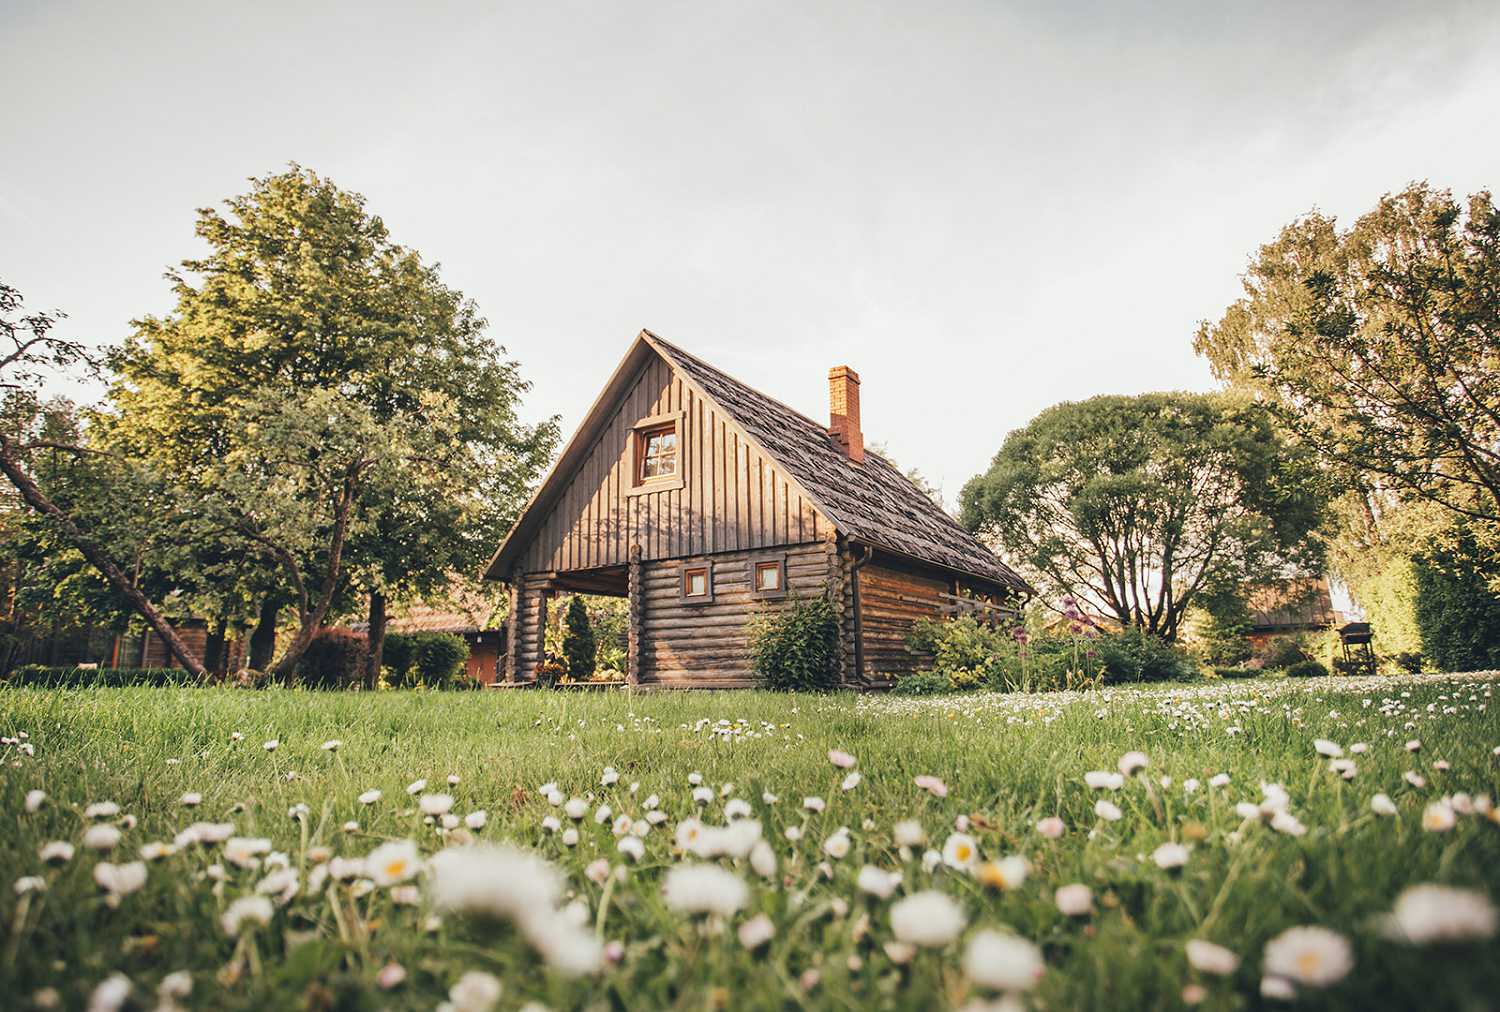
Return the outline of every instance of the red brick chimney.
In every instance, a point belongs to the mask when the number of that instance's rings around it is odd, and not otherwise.
[[[849,366],[838,366],[829,371],[830,403],[830,419],[829,432],[854,463],[862,463],[864,459],[864,447],[860,416],[860,378]]]

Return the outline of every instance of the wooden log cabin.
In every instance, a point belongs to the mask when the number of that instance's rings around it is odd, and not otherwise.
[[[748,622],[798,596],[829,595],[840,621],[839,679],[847,686],[879,687],[925,663],[908,649],[907,635],[918,620],[970,611],[1008,622],[1031,588],[884,457],[866,449],[860,424],[860,377],[846,366],[830,370],[830,422],[821,425],[647,331],[641,332],[486,570],[486,577],[506,582],[510,592],[509,633],[501,670],[507,683],[533,683],[543,660],[548,598],[570,592],[623,596],[629,600],[628,682],[644,686],[741,687],[755,685],[748,649]]]

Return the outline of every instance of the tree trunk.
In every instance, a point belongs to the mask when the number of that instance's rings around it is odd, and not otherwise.
[[[215,625],[211,627],[206,641],[204,663],[208,671],[221,680],[227,672],[228,653],[227,622],[222,616]]]
[[[137,587],[94,541],[85,535],[41,490],[11,454],[8,440],[0,435],[0,469],[17,489],[21,496],[31,507],[54,521],[63,535],[106,579],[128,601],[166,645],[170,653],[187,670],[199,678],[205,674],[203,665],[172,627]]]
[[[261,602],[257,623],[249,638],[249,654],[247,664],[248,668],[262,673],[275,657],[276,627],[280,606],[274,595],[267,595]]]
[[[299,572],[295,571],[295,563],[290,563],[299,591],[299,628],[292,642],[270,672],[273,679],[288,681],[298,662],[322,625],[342,577],[341,558],[361,467],[355,467],[345,480],[344,486],[335,514],[335,522],[329,546],[328,569],[318,600],[309,612]],[[284,559],[290,559],[290,555],[281,548],[280,553]]]
[[[368,646],[368,654],[364,681],[366,688],[374,689],[379,680],[383,650],[387,624],[385,595],[377,590],[371,590],[369,597],[368,628],[367,636]]]

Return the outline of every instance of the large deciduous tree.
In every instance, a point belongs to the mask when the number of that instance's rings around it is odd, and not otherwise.
[[[263,588],[262,619],[287,597],[296,605],[299,631],[275,671],[288,672],[337,597],[356,579],[370,602],[371,672],[378,671],[387,597],[430,593],[456,571],[476,569],[549,458],[557,437],[556,420],[529,427],[518,420],[519,399],[528,387],[469,300],[442,282],[436,268],[394,241],[360,197],[294,165],[289,171],[252,180],[249,192],[226,201],[227,212],[200,209],[196,231],[210,249],[172,274],[177,306],[168,316],[143,318],[109,363],[116,373],[107,420],[110,441],[154,462],[216,505],[206,515],[219,525],[200,536],[234,538],[274,563],[282,585]],[[289,405],[322,405],[338,451],[320,454],[317,412],[273,409],[277,398]],[[362,451],[347,442],[355,432],[366,442]]]
[[[1247,401],[1222,395],[1159,393],[1135,397],[1107,396],[1056,405],[1008,436],[987,472],[971,480],[961,492],[961,522],[999,547],[1048,597],[1073,597],[1088,609],[1169,639],[1176,638],[1187,609],[1205,595],[1316,562],[1318,546],[1312,534],[1322,522],[1325,499],[1322,476],[1306,455],[1280,437],[1267,410]]]
[[[1262,393],[1296,435],[1369,489],[1425,499],[1493,528],[1500,523],[1500,217],[1487,191],[1470,196],[1466,205],[1424,183],[1387,197],[1345,231],[1332,218],[1315,212],[1287,225],[1276,239],[1261,248],[1243,279],[1244,297],[1229,307],[1220,320],[1201,324],[1194,346],[1222,380]]]

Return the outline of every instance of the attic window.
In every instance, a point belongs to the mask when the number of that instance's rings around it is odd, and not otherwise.
[[[630,460],[631,494],[639,494],[684,488],[684,460],[682,455],[683,415],[678,412],[641,419],[632,427],[627,448]]]
[[[638,482],[643,483],[651,479],[674,476],[677,472],[677,437],[675,425],[668,424],[643,430],[638,433],[639,449],[638,458],[640,469],[637,477]]]
[[[711,566],[707,563],[684,565],[681,572],[681,597],[686,602],[706,602],[712,600],[712,587]]]

